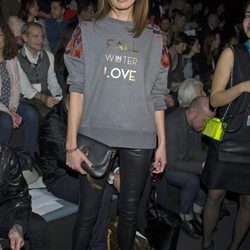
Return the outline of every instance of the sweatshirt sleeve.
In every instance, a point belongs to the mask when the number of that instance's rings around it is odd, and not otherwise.
[[[83,51],[82,34],[80,26],[78,26],[74,32],[71,39],[66,48],[64,56],[64,62],[67,68],[69,74],[67,80],[67,84],[71,85],[70,86],[69,90],[70,92],[74,92],[83,93],[84,91],[84,64]]]
[[[163,41],[161,60],[160,69],[153,88],[152,91],[151,96],[153,99],[154,103],[155,111],[164,110],[166,109],[165,96],[169,91],[167,87],[167,82],[169,66],[167,54],[167,48],[165,43]]]

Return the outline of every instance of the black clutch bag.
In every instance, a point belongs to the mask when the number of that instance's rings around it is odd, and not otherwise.
[[[78,149],[85,154],[88,159],[93,163],[92,167],[90,167],[84,162],[81,163],[81,167],[93,178],[101,178],[105,176],[110,169],[112,165],[115,158],[116,152],[116,150],[111,147],[82,134],[78,134],[78,139],[77,137],[78,145]]]

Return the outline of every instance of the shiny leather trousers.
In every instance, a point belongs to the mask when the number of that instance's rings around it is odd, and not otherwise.
[[[131,250],[135,236],[136,229],[137,211],[140,199],[144,186],[151,162],[152,158],[153,149],[135,149],[119,148],[118,151],[120,171],[121,182],[119,200],[119,213],[118,236],[118,242],[121,250]],[[103,188],[101,191],[93,188],[89,183],[86,176],[80,176],[80,198],[78,214],[73,236],[73,250],[84,250],[88,248],[91,238],[92,232],[98,213],[103,193]],[[95,180],[95,182],[104,187],[107,182],[108,174],[104,178]]]

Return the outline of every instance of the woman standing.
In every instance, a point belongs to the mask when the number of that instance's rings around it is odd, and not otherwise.
[[[17,48],[12,34],[7,25],[0,25],[0,144],[9,144],[11,137],[13,129],[15,129],[22,125],[24,134],[23,139],[23,149],[29,153],[34,157],[34,152],[35,148],[38,125],[38,115],[36,111],[31,107],[23,104],[19,104],[20,90],[20,81],[18,73],[17,64],[15,57],[17,53]]]
[[[88,182],[85,174],[80,165],[83,160],[90,166],[92,165],[85,155],[78,150],[77,139],[78,132],[118,149],[120,168],[121,182],[119,202],[119,215],[118,238],[120,249],[127,250],[132,249],[133,241],[135,236],[137,209],[139,200],[151,162],[153,151],[156,145],[156,132],[158,137],[154,160],[154,172],[159,173],[163,171],[166,163],[165,137],[164,130],[164,112],[165,106],[164,95],[166,91],[168,67],[165,47],[162,40],[161,31],[152,25],[147,26],[148,0],[100,0],[99,3],[96,21],[83,24],[76,30],[66,49],[65,56],[65,61],[69,74],[67,82],[70,86],[70,100],[68,118],[68,128],[66,145],[67,155],[67,163],[71,168],[80,172],[80,199],[79,210],[73,238],[73,249],[87,249],[100,204],[103,192],[94,189]],[[95,181],[100,185],[105,186],[107,177]]]
[[[227,124],[223,140],[217,143],[213,140],[210,146],[204,171],[203,182],[209,188],[208,197],[204,211],[204,228],[203,249],[214,249],[214,244],[212,240],[212,236],[218,220],[221,202],[224,198],[227,191],[231,191],[239,194],[240,200],[239,209],[236,218],[234,229],[233,239],[229,249],[234,250],[239,249],[240,244],[248,231],[250,224],[250,162],[250,111],[249,107],[250,99],[250,73],[249,69],[250,65],[250,1],[248,1],[243,22],[244,31],[248,39],[244,44],[235,45],[231,48],[224,49],[216,68],[211,91],[211,105],[214,107],[220,107],[220,113],[222,117],[226,112],[225,121]],[[229,79],[232,71],[232,83]]]

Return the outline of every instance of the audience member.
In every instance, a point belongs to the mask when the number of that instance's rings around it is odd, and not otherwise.
[[[184,80],[183,82],[180,86],[178,90],[178,99],[180,107],[186,108],[189,107],[192,102],[196,97],[201,96],[206,96],[206,94],[203,89],[203,84],[201,81],[191,78]]]
[[[171,45],[172,43],[172,42],[177,34],[184,31],[185,27],[187,21],[185,16],[184,13],[176,9],[171,13],[170,17],[172,21],[169,31],[168,37],[169,35],[169,40],[168,45]]]
[[[66,94],[67,86],[66,82],[68,74],[67,68],[66,67],[64,63],[64,55],[65,49],[77,25],[73,22],[71,22],[67,24],[64,31],[62,35],[62,38],[60,42],[59,47],[55,55],[55,71],[58,82],[62,90],[63,95],[65,98]]]
[[[168,95],[167,94],[165,99],[168,106],[167,111],[166,109],[166,114],[170,113],[178,107],[177,91],[181,83],[184,79],[184,76],[182,66],[182,60],[181,55],[186,48],[188,41],[188,36],[183,32],[177,32],[174,37],[172,44],[169,49],[169,64],[168,81],[167,79],[168,85],[169,90],[170,88],[170,92]]]
[[[50,241],[47,224],[43,218],[37,214],[31,212],[31,197],[28,191],[28,186],[22,174],[18,159],[14,151],[9,147],[5,145],[0,145],[0,188],[1,192],[0,207],[0,238],[9,238],[10,242],[10,248],[14,250],[20,250],[24,245],[24,240],[28,240],[29,244],[29,249],[34,250],[50,250]]]
[[[64,0],[52,0],[51,3],[51,10],[50,15],[51,13],[51,18],[47,19],[45,23],[45,29],[50,48],[51,52],[54,53],[56,52],[59,46],[60,40],[61,42],[62,35],[66,26],[68,22],[65,19],[64,21],[65,4]]]
[[[182,54],[186,49],[188,42],[188,36],[183,32],[180,32],[176,33],[171,44],[169,48],[169,61],[170,67],[168,75],[168,86],[172,91],[176,91],[184,79],[184,76],[182,66],[182,60],[181,56]]]
[[[77,8],[77,15],[70,20],[70,22],[72,22],[76,24],[83,22],[89,21],[93,20],[93,19],[95,12],[96,7],[94,2],[90,0],[85,0],[87,1],[78,1]]]
[[[184,77],[185,79],[194,78],[195,78],[199,79],[200,77],[198,71],[198,60],[197,56],[200,52],[201,51],[201,47],[198,38],[195,36],[189,36],[188,39],[188,43],[186,48],[182,56],[182,66]]]
[[[201,45],[203,46],[205,41],[206,35],[208,33],[213,32],[211,31],[216,31],[218,32],[219,25],[219,21],[217,13],[210,13],[207,18],[207,22],[202,26],[200,31],[198,33],[198,37]]]
[[[0,144],[9,144],[12,134],[13,129],[18,129],[21,125],[23,134],[22,143],[22,149],[30,154],[34,159],[34,153],[36,141],[38,126],[38,115],[35,109],[27,105],[23,104],[19,104],[20,92],[20,80],[18,72],[17,61],[15,57],[17,53],[17,47],[14,41],[13,36],[7,25],[3,24],[0,27]]]
[[[164,39],[165,43],[167,44],[169,38],[168,37],[168,32],[171,25],[171,21],[170,17],[165,14],[163,14],[160,19],[159,25],[161,29]]]
[[[56,77],[54,70],[54,57],[52,53],[48,51],[42,49],[44,39],[43,36],[43,28],[39,23],[31,22],[24,25],[22,31],[22,37],[24,41],[24,46],[19,52],[17,56],[18,62],[18,68],[20,76],[21,81],[21,92],[23,96],[22,101],[23,103],[27,103],[36,107],[40,113],[43,118],[47,113],[62,97],[62,91]]]
[[[221,36],[219,32],[215,31],[211,31],[206,34],[206,36],[202,50],[198,57],[198,71],[200,76],[200,80],[204,83],[205,92],[210,93],[212,80],[213,80],[214,73],[217,62],[221,52],[221,46],[220,48],[221,42]]]
[[[200,238],[202,237],[202,222],[201,215],[206,197],[205,193],[200,186],[200,180],[206,156],[206,153],[201,148],[201,137],[200,133],[206,120],[213,117],[214,113],[209,108],[209,98],[203,96],[194,99],[187,109],[180,107],[172,113],[166,117],[166,125],[167,137],[166,142],[168,163],[167,164],[167,169],[164,174],[167,182],[180,188],[181,190],[180,196],[179,213],[181,225],[186,232],[193,237]]]
[[[44,34],[44,38],[43,49],[49,50],[49,45],[45,31],[45,23],[43,19],[41,18],[39,18],[39,8],[37,4],[36,0],[21,0],[21,4],[18,16],[23,22],[24,24],[30,22],[36,22],[42,25]]]
[[[23,45],[23,41],[21,32],[23,24],[23,21],[15,16],[11,16],[7,19],[7,23],[10,29],[14,36],[17,45],[20,49]]]

